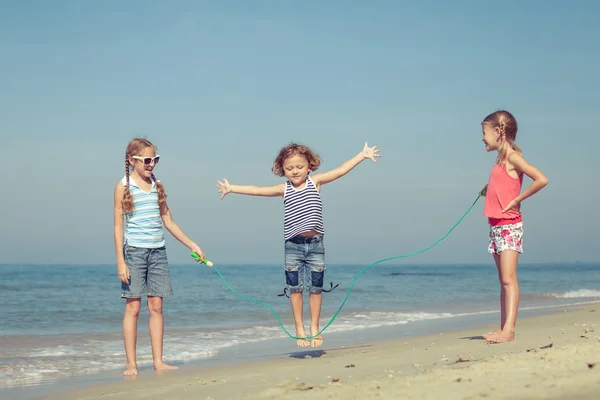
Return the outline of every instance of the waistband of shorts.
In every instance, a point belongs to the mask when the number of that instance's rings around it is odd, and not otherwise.
[[[488,221],[491,226],[498,226],[515,224],[521,222],[523,222],[522,217],[520,214],[517,218],[509,219],[492,218],[488,218]]]
[[[324,236],[323,234],[315,234],[317,235],[306,237],[305,237],[298,235],[292,238],[285,240],[290,242],[299,244],[310,243],[318,241],[322,241],[322,240]]]

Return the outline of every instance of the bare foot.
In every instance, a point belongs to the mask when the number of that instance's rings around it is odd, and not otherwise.
[[[137,365],[133,364],[127,364],[126,367],[125,372],[124,370],[123,375],[128,376],[137,375],[138,373]]]
[[[154,365],[154,369],[157,370],[174,370],[178,369],[178,367],[169,365],[161,361],[162,362],[156,363]]]
[[[508,331],[499,331],[487,337],[486,340],[489,343],[503,343],[507,342],[515,340],[514,339],[514,332]]]
[[[307,337],[305,332],[304,327],[296,327],[296,337],[299,338],[303,338]],[[310,342],[306,339],[297,339],[297,343],[298,347],[306,347],[310,346]]]
[[[490,336],[499,334],[501,332],[500,328],[499,330],[493,332],[489,332],[486,334],[482,335],[483,338],[487,340]]]
[[[311,336],[317,336],[312,339],[311,340],[311,347],[315,348],[321,346],[323,343],[323,339],[321,335],[318,335],[319,331],[319,328],[317,327],[313,328],[312,326],[311,329]]]

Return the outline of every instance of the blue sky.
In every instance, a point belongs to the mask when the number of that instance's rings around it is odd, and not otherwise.
[[[155,174],[164,181],[175,220],[215,263],[281,263],[283,258],[283,208],[281,199],[230,196],[220,202],[215,180],[225,177],[235,184],[271,185],[282,181],[269,171],[279,149],[293,140],[309,145],[323,157],[322,170],[333,168],[357,153],[365,141],[381,146],[382,158],[376,165],[366,161],[347,176],[323,188],[328,263],[369,263],[378,259],[422,249],[444,234],[469,206],[487,180],[495,155],[484,152],[479,121],[501,107],[513,112],[521,125],[517,139],[527,160],[545,172],[551,184],[522,205],[526,223],[523,262],[597,261],[598,187],[598,122],[600,82],[597,73],[600,6],[596,2],[532,1],[523,2],[459,1],[452,2],[334,1],[281,2],[277,1],[173,1],[153,2],[5,1],[0,4],[0,167],[4,170],[1,201],[0,263],[114,263],[112,199],[114,185],[123,176],[124,150],[130,138],[141,134],[156,143],[163,158]],[[418,263],[490,263],[482,201],[448,239],[428,253],[403,262]],[[189,251],[168,235],[169,256],[172,263],[190,262]]]

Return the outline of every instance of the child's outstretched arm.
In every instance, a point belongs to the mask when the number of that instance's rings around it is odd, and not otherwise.
[[[196,259],[196,261],[201,263],[206,257],[202,249],[185,234],[182,230],[175,222],[172,217],[170,210],[166,202],[165,202],[160,206],[161,217],[165,228],[180,242],[185,246],[189,248],[191,251],[196,253],[200,256],[200,260]]]
[[[280,184],[273,186],[264,187],[245,185],[231,185],[224,177],[223,182],[217,180],[218,192],[222,193],[221,200],[229,193],[240,194],[255,196],[272,197],[283,196],[285,188],[284,184]]]
[[[548,180],[544,174],[538,169],[526,161],[519,153],[513,152],[509,157],[509,162],[514,166],[517,171],[526,175],[533,180],[530,186],[508,204],[506,208],[502,211],[505,212],[511,209],[518,209],[521,202],[539,191],[547,185]]]
[[[370,159],[374,162],[376,162],[375,158],[380,157],[378,146],[369,147],[367,142],[365,142],[363,150],[351,159],[345,162],[340,166],[332,170],[322,173],[313,175],[312,178],[313,182],[318,186],[329,183],[345,175],[364,160],[366,159]]]

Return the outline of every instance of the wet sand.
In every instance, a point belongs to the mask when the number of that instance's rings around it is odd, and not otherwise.
[[[97,399],[308,399],[564,399],[577,400],[600,399],[600,327],[596,327],[600,312],[600,303],[584,306],[557,309],[555,314],[518,319],[516,341],[503,344],[487,344],[480,335],[497,327],[492,326],[407,339],[383,341],[333,349],[298,349],[285,356],[227,366],[188,368],[160,373],[144,370],[138,377],[45,397],[52,400]]]

